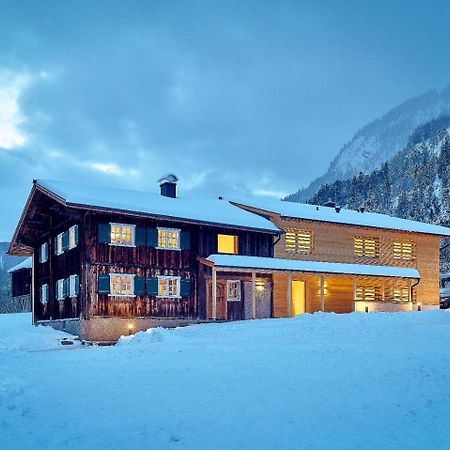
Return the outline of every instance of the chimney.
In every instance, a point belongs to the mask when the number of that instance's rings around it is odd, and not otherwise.
[[[162,196],[170,197],[172,198],[176,198],[177,194],[176,193],[176,188],[178,180],[178,178],[173,174],[167,174],[165,175],[156,181],[160,184],[160,192]]]
[[[360,207],[359,210],[359,212],[364,213],[365,211],[365,207]]]
[[[336,213],[340,213],[341,207],[340,206],[336,206],[335,209]]]

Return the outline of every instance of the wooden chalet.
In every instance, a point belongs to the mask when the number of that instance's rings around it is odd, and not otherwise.
[[[234,320],[294,316],[305,312],[406,311],[439,307],[439,239],[450,235],[447,228],[398,219],[384,215],[268,200],[235,201],[190,199],[177,196],[177,179],[173,174],[159,179],[161,195],[127,190],[45,180],[35,181],[10,246],[10,255],[32,255],[32,287],[33,323],[46,323],[77,334],[85,340],[114,341],[121,335],[158,326],[172,327],[214,320]]]
[[[10,313],[31,312],[31,295],[32,273],[32,260],[31,256],[8,270],[11,277],[11,298],[5,300],[0,306],[0,313]]]

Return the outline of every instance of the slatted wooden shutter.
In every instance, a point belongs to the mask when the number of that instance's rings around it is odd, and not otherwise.
[[[156,228],[148,228],[147,231],[147,245],[154,248],[158,247],[158,229]]]
[[[67,278],[63,279],[63,297],[66,298],[68,297],[68,294],[69,280],[70,279]]]
[[[135,277],[134,278],[134,294],[138,296],[142,296],[145,295],[145,277],[137,276]]]
[[[109,294],[110,292],[110,276],[108,275],[99,275],[98,278],[98,293],[101,294]]]
[[[180,292],[181,297],[190,297],[191,293],[191,280],[189,279],[181,279]]]
[[[75,296],[78,296],[79,294],[80,287],[79,284],[79,276],[77,275],[75,275]]]
[[[75,242],[75,246],[78,246],[79,238],[79,229],[78,225],[75,225],[74,228],[74,234]]]
[[[180,233],[180,248],[183,250],[190,250],[191,244],[191,238],[190,233],[191,232],[182,230]]]
[[[157,296],[158,294],[158,278],[154,277],[149,277],[147,280],[147,294],[150,296]]]
[[[111,242],[111,228],[110,224],[99,223],[98,228],[98,237],[99,243],[102,243],[107,244]]]
[[[62,249],[64,252],[68,250],[69,248],[69,232],[67,231],[65,231],[62,236]]]

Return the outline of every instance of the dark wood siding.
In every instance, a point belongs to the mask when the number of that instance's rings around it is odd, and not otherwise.
[[[31,269],[22,269],[17,271],[16,271],[11,274],[12,292],[12,296],[15,297],[26,295],[29,295],[31,292],[31,284],[32,280],[31,273]]]

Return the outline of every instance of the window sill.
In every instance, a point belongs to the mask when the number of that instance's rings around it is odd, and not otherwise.
[[[110,294],[112,293],[108,294],[107,293],[108,297],[112,297],[129,298],[134,298],[137,296],[133,294]]]
[[[179,248],[174,248],[158,247],[153,247],[157,250],[167,250],[180,251],[183,249]]]
[[[138,247],[134,244],[122,244],[108,243],[109,246],[122,247],[129,247],[133,248]]]
[[[157,295],[156,298],[159,299],[180,299],[183,297],[179,296],[161,296]]]

